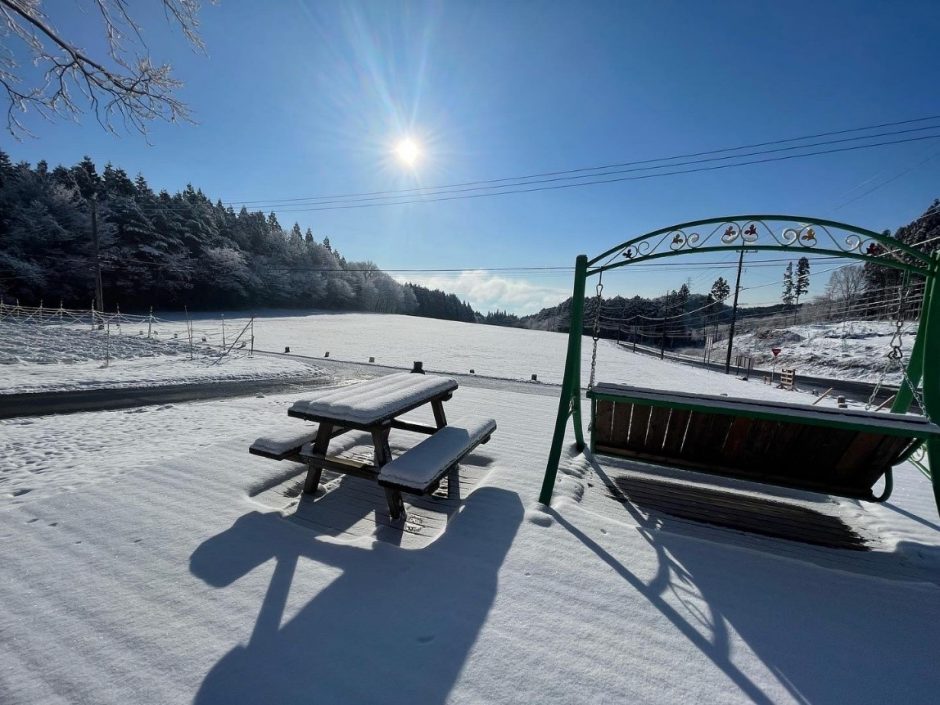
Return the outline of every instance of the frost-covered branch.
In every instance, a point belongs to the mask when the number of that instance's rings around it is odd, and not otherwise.
[[[108,46],[107,57],[92,57],[83,48],[57,30],[49,16],[44,12],[42,0],[0,0],[0,19],[5,40],[0,48],[0,83],[8,101],[7,130],[16,137],[30,133],[19,117],[32,109],[50,121],[60,116],[73,120],[89,109],[106,130],[116,133],[118,126],[145,134],[152,120],[192,121],[188,107],[175,95],[182,82],[172,77],[169,64],[154,65],[151,59],[139,25],[130,14],[127,0],[90,0],[100,16]],[[199,0],[162,0],[167,19],[180,27],[190,43],[197,51],[204,48],[198,33]],[[7,40],[18,41],[42,74],[30,82]]]

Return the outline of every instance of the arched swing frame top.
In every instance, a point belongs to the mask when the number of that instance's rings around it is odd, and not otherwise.
[[[695,253],[787,251],[807,256],[827,255],[861,261],[902,271],[925,280],[920,322],[914,345],[909,356],[906,377],[891,407],[893,413],[906,413],[915,395],[909,384],[917,386],[923,377],[924,413],[935,420],[940,416],[940,364],[926,365],[925,360],[940,361],[940,288],[937,282],[940,271],[940,253],[927,255],[889,236],[841,222],[801,216],[773,214],[746,214],[691,221],[658,229],[628,240],[590,259],[580,254],[576,260],[566,364],[554,435],[539,500],[547,505],[551,500],[569,416],[573,419],[576,445],[579,452],[585,448],[581,418],[581,345],[583,333],[585,285],[588,278],[641,262]],[[926,445],[931,464],[935,499],[940,510],[940,440],[927,440]]]
[[[828,255],[859,260],[904,271],[926,278],[934,274],[934,264],[931,257],[889,236],[840,222],[799,216],[772,214],[746,214],[686,222],[653,231],[631,239],[607,250],[587,262],[587,276],[645,261],[686,254],[737,251],[743,248],[749,251],[788,251],[810,256]],[[771,224],[781,225],[775,229]]]

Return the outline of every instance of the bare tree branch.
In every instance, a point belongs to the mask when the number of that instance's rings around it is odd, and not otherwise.
[[[7,130],[16,137],[31,134],[19,117],[32,109],[46,119],[67,118],[75,121],[88,107],[105,130],[116,134],[116,123],[146,135],[148,124],[154,120],[193,122],[189,109],[175,94],[182,84],[172,76],[170,65],[153,65],[139,24],[129,15],[128,0],[91,0],[102,20],[108,47],[108,58],[91,58],[81,47],[58,32],[42,8],[43,0],[0,0],[0,32],[4,37],[19,41],[31,55],[33,63],[44,70],[43,77],[31,86],[25,86],[21,68],[10,46],[0,46],[0,85],[8,98]],[[202,51],[204,46],[198,32],[199,0],[162,0],[167,20],[179,26],[193,48]]]

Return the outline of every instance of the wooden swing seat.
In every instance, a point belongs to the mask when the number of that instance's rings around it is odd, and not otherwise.
[[[892,467],[904,461],[927,438],[940,438],[940,427],[922,417],[759,401],[739,398],[660,391],[604,383],[586,391],[592,403],[591,449],[596,452],[767,484],[865,500],[883,500],[873,494],[873,487]]]

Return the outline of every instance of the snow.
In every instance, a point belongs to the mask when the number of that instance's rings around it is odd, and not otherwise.
[[[563,378],[568,340],[568,334],[446,321],[397,315],[312,313],[303,314],[268,311],[255,316],[255,348],[276,352],[290,346],[291,354],[323,360],[324,352],[330,352],[330,360],[344,360],[364,363],[373,356],[377,364],[411,369],[414,360],[422,361],[426,371],[450,374],[468,374],[471,369],[479,376],[528,381],[534,373],[541,383],[560,384]],[[669,361],[652,360],[616,345],[613,341],[601,340],[597,352],[597,380],[679,391],[690,388],[707,393],[785,401],[814,401],[808,393],[783,391],[754,380],[750,382]],[[586,335],[582,341],[581,377],[584,388],[590,377],[593,340]],[[226,313],[226,321],[234,326],[243,326],[248,319],[238,319],[236,314]],[[195,320],[193,325],[207,327],[213,325],[215,318]]]
[[[146,337],[146,327],[129,329],[124,332],[93,330],[85,326],[62,326],[16,323],[7,318],[0,325],[0,394],[106,388],[122,388],[216,381],[235,381],[257,379],[290,379],[317,375],[319,369],[308,362],[265,356],[249,357],[245,348],[236,348],[220,359],[220,349],[202,342],[202,334],[198,337],[191,360],[189,342],[182,334],[174,338],[172,332],[150,338]]]
[[[103,332],[80,327],[42,326],[42,337],[32,337],[38,327],[0,322],[0,362],[6,362],[0,393],[157,385],[219,380],[278,379],[323,374],[330,361],[343,360],[367,365],[372,356],[378,365],[411,369],[413,361],[422,360],[427,371],[451,374],[464,374],[527,381],[536,373],[539,383],[561,384],[567,351],[567,334],[381,314],[350,314],[262,311],[254,317],[254,350],[279,354],[248,357],[239,349],[215,365],[222,313],[205,314],[190,321],[203,355],[189,361],[187,321],[164,314],[154,329],[154,338],[147,339],[145,322],[111,337],[112,362],[105,368]],[[808,393],[779,391],[756,377],[749,382],[668,361],[650,361],[611,341],[601,340],[597,350],[597,380],[675,391],[693,388],[705,393],[783,401],[815,401]],[[581,375],[583,388],[590,379],[593,340],[586,336],[582,340]],[[225,321],[230,331],[241,331],[252,320],[244,314],[225,313]],[[792,360],[791,351],[786,347],[780,361]],[[834,398],[821,403],[834,406]],[[809,367],[797,371],[809,375]],[[280,354],[287,346],[291,355]]]
[[[885,369],[896,327],[893,322],[885,321],[848,321],[841,323],[798,324],[784,328],[769,328],[736,335],[733,348],[738,353],[752,355],[755,366],[769,369],[774,363],[771,347],[782,348],[776,363],[777,369],[794,368],[802,375],[877,382]],[[908,356],[915,342],[916,322],[905,322],[901,340],[902,348],[906,353],[904,364],[909,362]],[[885,374],[885,383],[899,385],[902,378],[900,369],[892,363]],[[726,344],[720,341],[714,345],[712,359],[717,359],[725,354]]]
[[[379,481],[404,487],[414,488],[423,490],[444,470],[452,465],[496,429],[495,420],[486,418],[462,417],[411,448],[408,452],[382,467],[379,476]]]
[[[315,417],[324,417],[364,425],[374,424],[401,411],[420,404],[425,400],[445,394],[457,388],[458,384],[453,378],[409,373],[398,373],[355,385],[317,392],[312,396],[296,401],[290,408],[291,413]]]
[[[305,430],[299,432],[295,429],[287,428],[256,439],[250,446],[251,450],[274,456],[282,456],[295,448],[299,448],[314,439],[316,426],[308,426]]]
[[[940,685],[935,653],[940,612],[940,524],[928,480],[908,463],[897,468],[893,498],[882,505],[746,486],[838,517],[869,539],[871,552],[835,550],[753,535],[670,517],[611,499],[604,477],[649,475],[650,466],[575,453],[569,428],[552,506],[537,501],[558,404],[543,386],[462,377],[446,413],[495,417],[500,430],[475,451],[487,473],[445,530],[426,548],[409,550],[366,536],[316,534],[257,500],[261,489],[302,476],[305,466],[248,455],[252,440],[305,426],[286,416],[295,394],[0,421],[0,700],[4,705],[68,703],[490,703],[882,703],[933,704]],[[600,346],[610,381],[705,393],[742,389],[769,398],[798,398],[776,389]],[[490,333],[463,326],[463,338],[422,321],[396,337],[381,338],[390,359],[421,359],[435,370],[459,339],[460,354],[483,355]],[[559,361],[552,333],[521,337],[493,328],[501,335],[490,372],[509,377],[541,360],[554,370]],[[333,332],[331,351],[360,332],[388,331],[387,322],[323,317],[285,317],[279,333],[304,341],[325,319]],[[362,361],[365,348],[350,345],[343,354]],[[663,471],[685,483],[690,474]],[[424,339],[423,357],[409,358]],[[420,440],[400,433],[395,443]]]

